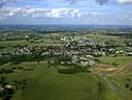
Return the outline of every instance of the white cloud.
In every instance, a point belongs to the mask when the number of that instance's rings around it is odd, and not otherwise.
[[[91,12],[91,11],[89,12],[85,11],[75,8],[54,8],[50,9],[46,8],[32,8],[34,7],[21,8],[17,7],[19,8],[13,7],[2,7],[4,8],[0,9],[0,14],[4,17],[5,17],[9,19],[10,17],[23,18],[21,17],[28,18],[39,18],[37,19],[41,18],[44,19],[48,18],[53,19],[60,19],[58,18],[63,19],[61,18],[65,19],[76,20],[77,17],[79,19],[77,20],[82,19],[88,19],[92,20],[95,19],[99,19],[97,18],[103,14],[99,12]]]
[[[132,0],[117,0],[120,4],[131,3],[132,3]]]
[[[61,17],[69,17],[67,16],[72,17],[74,17],[80,13],[78,9],[68,8],[57,8],[53,9],[49,12],[47,14],[48,17],[60,18]]]
[[[31,17],[40,17],[55,18],[63,18],[70,17],[74,18],[75,17],[79,17],[80,15],[80,11],[79,9],[71,8],[56,8],[52,9],[40,8],[27,8],[29,7],[25,8],[15,8],[9,7],[5,7],[1,9],[0,12],[1,14],[9,17],[10,16],[16,16]]]

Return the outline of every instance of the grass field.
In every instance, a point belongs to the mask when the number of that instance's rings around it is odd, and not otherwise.
[[[105,57],[99,57],[98,59],[103,62],[106,63],[110,64],[114,64],[114,63],[121,66],[128,64],[132,62],[132,57],[128,56],[121,56],[117,57],[107,56]]]
[[[69,75],[61,74],[58,73],[54,66],[50,66],[50,67],[44,62],[39,63],[35,62],[30,62],[32,63],[23,63],[19,65],[14,65],[12,66],[23,67],[30,67],[34,69],[33,71],[23,71],[19,70],[14,73],[5,75],[8,79],[9,80],[20,80],[24,79],[28,80],[28,84],[26,89],[22,90],[18,90],[12,100],[124,100],[126,99],[124,98],[129,98],[125,100],[130,100],[131,100],[132,96],[131,94],[132,92],[126,89],[124,85],[126,83],[122,82],[123,78],[115,77],[109,77],[105,78],[91,73],[81,73]],[[9,67],[9,65],[5,65],[4,67]],[[97,85],[101,82],[100,86]],[[116,85],[119,84],[120,84],[120,86]],[[124,79],[126,77],[125,75]]]
[[[59,45],[57,44],[61,42],[57,40],[46,39],[44,38],[39,40],[37,41],[39,42],[34,42],[23,40],[14,40],[4,41],[0,41],[0,47],[5,47],[1,49],[0,50],[0,51],[5,52],[10,52],[14,50],[14,48],[15,50],[17,46],[22,46],[26,45],[35,46],[44,46],[55,45]]]

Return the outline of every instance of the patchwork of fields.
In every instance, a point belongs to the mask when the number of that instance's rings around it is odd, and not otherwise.
[[[31,31],[21,31],[21,32],[13,30],[9,31],[5,30],[0,32],[0,100],[131,100],[132,96],[132,40],[131,34],[126,36],[122,35],[118,29],[116,36],[113,36],[114,31],[115,30],[111,30],[112,33],[107,34],[107,30],[102,31],[90,32],[66,32],[63,35],[63,32],[47,33],[39,32],[35,33],[31,33]],[[10,94],[10,92],[5,91],[7,86],[11,86],[14,92]],[[15,37],[13,37],[13,32],[15,33]],[[9,98],[10,99],[4,99]]]

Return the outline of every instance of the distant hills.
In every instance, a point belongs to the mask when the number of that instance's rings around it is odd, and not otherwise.
[[[10,29],[9,30],[21,29],[19,30],[23,29],[28,30],[39,31],[54,32],[59,31],[57,32],[70,31],[86,31],[101,30],[113,30],[117,31],[126,32],[126,31],[128,32],[132,32],[132,25],[0,25],[0,30]]]

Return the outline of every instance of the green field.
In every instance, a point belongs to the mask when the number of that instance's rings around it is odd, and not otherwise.
[[[50,66],[50,67],[44,62],[37,63],[33,62],[35,63],[30,62],[32,63],[23,63],[19,65],[14,65],[12,66],[23,67],[30,67],[34,69],[33,71],[23,71],[19,70],[14,73],[5,75],[8,79],[9,81],[14,80],[19,80],[26,79],[28,82],[27,88],[23,90],[17,90],[12,100],[74,100],[72,99],[79,100],[88,100],[86,99],[93,100],[124,100],[125,98],[129,98],[127,99],[125,100],[131,100],[130,98],[132,98],[131,91],[130,91],[125,88],[125,84],[126,83],[122,82],[123,78],[115,77],[111,77],[103,78],[97,75],[90,73],[81,73],[69,75],[61,74],[59,74],[54,66]],[[9,68],[9,65],[8,65],[3,66]],[[100,86],[97,85],[100,83]],[[125,75],[124,79],[126,77]],[[120,86],[117,85],[120,84]]]
[[[118,65],[123,66],[128,64],[132,62],[132,57],[128,56],[123,56],[117,57],[107,56],[105,57],[99,57],[98,59],[103,62],[109,64],[114,64],[114,63]]]

